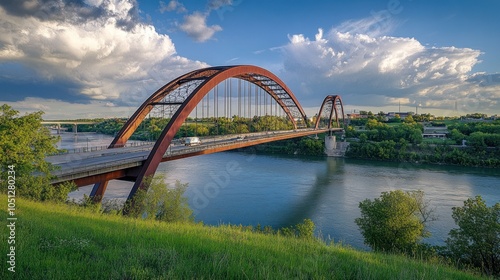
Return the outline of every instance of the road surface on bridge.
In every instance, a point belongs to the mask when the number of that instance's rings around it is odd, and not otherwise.
[[[59,168],[53,174],[58,177],[51,182],[56,183],[70,180],[74,180],[79,186],[90,184],[99,178],[104,177],[108,178],[113,177],[126,177],[127,173],[135,173],[137,168],[143,165],[144,161],[148,158],[150,152],[154,144],[148,145],[117,148],[81,153],[56,155],[47,157],[46,160]],[[285,131],[280,131],[264,132],[201,138],[202,144],[194,146],[185,146],[178,141],[171,145],[163,157],[163,161],[174,160],[187,157],[223,151],[251,146],[263,143],[317,134],[327,132],[329,129],[311,129],[310,128]],[[117,175],[110,175],[115,172]]]

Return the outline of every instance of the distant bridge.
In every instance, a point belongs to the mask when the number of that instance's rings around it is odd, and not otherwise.
[[[84,124],[94,124],[97,122],[83,121],[77,121],[61,120],[63,121],[57,120],[46,120],[41,122],[42,125],[56,125],[56,127],[58,134],[60,134],[61,126],[61,124],[69,124],[73,125],[73,132],[76,133],[77,133],[77,125]]]
[[[129,180],[135,182],[127,199],[132,199],[137,189],[147,189],[143,182],[144,177],[153,175],[161,162],[170,160],[246,147],[276,141],[327,132],[342,131],[345,124],[343,106],[339,95],[330,95],[325,98],[317,115],[310,121],[293,93],[277,76],[260,67],[248,65],[236,65],[204,68],[187,73],[171,81],[152,94],[137,110],[125,124],[105,151],[47,157],[49,161],[61,168],[56,174],[59,178],[52,182],[56,184],[65,181],[73,181],[79,186],[95,184],[90,196],[97,201],[103,198],[109,179]],[[220,135],[202,138],[202,145],[191,147],[172,144],[174,137],[186,124],[188,116],[195,125],[201,114],[201,119],[214,119],[214,129],[223,128],[218,120],[233,118],[234,123],[239,118],[253,119],[257,116],[265,117],[270,116],[286,119],[293,128],[275,131],[269,125],[264,132],[250,133],[244,130],[232,135]],[[123,147],[147,116],[167,118],[168,122],[162,131],[157,142],[150,147]]]

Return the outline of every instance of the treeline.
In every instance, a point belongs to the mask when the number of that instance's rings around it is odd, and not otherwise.
[[[346,131],[346,137],[353,138],[358,138],[372,141],[397,140],[403,139],[409,143],[418,144],[422,142],[423,138],[422,139],[423,126],[408,118],[400,125],[394,126],[390,126],[375,119],[368,119],[365,125],[365,130],[361,131],[357,131],[351,126],[348,127]]]
[[[499,120],[492,122],[482,122],[460,123],[452,124],[447,127],[450,132],[449,137],[453,140],[458,144],[461,144],[462,139],[467,141],[467,145],[477,147],[500,147],[500,121]]]
[[[262,144],[256,146],[245,148],[239,150],[246,151],[251,151],[256,153],[275,154],[296,155],[325,156],[324,149],[324,138],[315,139],[308,137],[303,137],[301,138],[297,138],[285,140]]]
[[[370,119],[366,121],[365,130],[356,131],[350,126],[346,131],[346,137],[357,138],[359,142],[351,142],[346,157],[420,163],[445,164],[468,166],[495,167],[500,167],[500,122],[458,123],[448,127],[451,131],[448,136],[458,144],[462,144],[462,140],[466,140],[467,147],[457,147],[446,145],[430,145],[422,141],[423,126],[408,118],[399,126],[390,126],[375,119]]]
[[[256,116],[252,118],[245,118],[234,116],[230,118],[225,117],[196,119],[188,118],[176,135],[175,138],[198,136],[204,136],[238,134],[267,131],[288,130],[293,129],[293,125],[290,120],[285,117],[269,116]],[[152,117],[144,120],[139,126],[130,139],[139,140],[153,141],[158,139],[161,133],[170,120],[166,118],[160,118]],[[116,118],[104,120],[94,125],[79,125],[77,129],[81,132],[93,132],[110,135],[116,135],[126,122],[126,119],[120,119]],[[67,126],[68,130],[72,131],[72,126]]]
[[[484,148],[464,147],[460,148],[443,145],[431,145],[427,144],[411,145],[406,141],[402,141],[396,142],[392,140],[385,140],[380,142],[373,142],[363,141],[350,143],[349,149],[346,153],[346,157],[370,159],[396,161],[418,163],[443,164],[483,167],[500,167],[500,148]]]

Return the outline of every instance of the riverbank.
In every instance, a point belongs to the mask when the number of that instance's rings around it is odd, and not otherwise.
[[[372,142],[368,141],[360,142],[351,142],[345,157],[352,158],[375,160],[379,160],[420,164],[427,164],[448,165],[474,167],[500,168],[500,148],[456,147],[448,145],[410,144],[403,142],[395,142],[391,140],[385,140],[380,142]]]
[[[424,144],[410,144],[405,141],[396,142],[391,140],[385,140],[380,142],[368,141],[351,141],[346,153],[344,157],[349,158],[383,161],[418,164],[428,164],[458,166],[473,167],[500,168],[500,148],[478,147],[463,147],[441,144],[440,145],[423,143]],[[317,156],[326,157],[324,150],[324,133],[316,139],[308,137],[286,140],[263,144],[253,147],[242,149],[242,151],[250,151],[259,154],[275,154],[294,155]]]
[[[479,277],[441,264],[411,260],[404,257],[359,251],[340,245],[327,245],[319,241],[257,233],[229,226],[206,226],[199,224],[172,224],[126,218],[119,215],[103,215],[89,209],[59,204],[39,203],[17,199],[16,254],[15,274],[3,268],[0,274],[0,279],[183,279],[188,278],[233,279],[241,278],[258,279],[462,279],[480,279]],[[1,219],[6,220],[8,214],[3,209],[0,213]],[[2,234],[0,243],[7,244],[7,235]],[[5,195],[0,195],[0,199],[6,201]]]

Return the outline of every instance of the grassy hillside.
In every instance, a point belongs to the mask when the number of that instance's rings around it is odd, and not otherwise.
[[[254,233],[225,226],[213,227],[191,224],[171,224],[129,219],[118,216],[96,214],[79,208],[62,205],[36,203],[18,199],[16,214],[16,274],[7,271],[6,257],[8,231],[2,226],[1,234],[2,268],[0,274],[0,279],[475,279],[476,277],[445,266],[423,263],[396,256],[362,252],[337,245],[329,246],[313,240],[309,241],[279,236]],[[1,206],[0,219],[7,223],[6,207]],[[0,195],[0,201],[7,201],[6,196]]]

